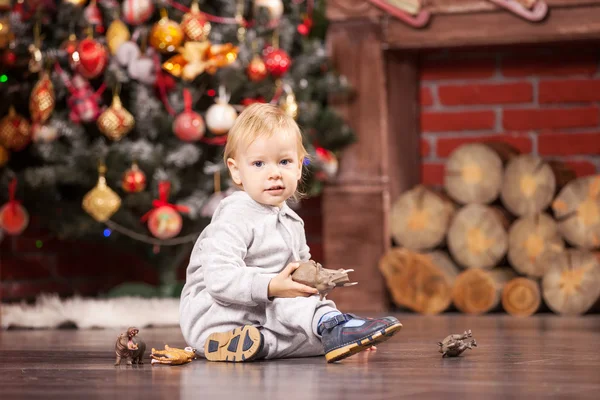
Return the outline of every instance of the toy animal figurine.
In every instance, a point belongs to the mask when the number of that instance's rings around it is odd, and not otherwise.
[[[196,349],[191,347],[187,347],[183,350],[178,348],[172,348],[165,344],[165,350],[157,350],[152,347],[151,356],[151,365],[158,364],[179,365],[188,363],[197,358],[196,353]]]
[[[114,365],[120,365],[122,359],[125,359],[127,365],[138,364],[143,364],[143,355],[147,346],[137,335],[139,331],[137,328],[131,327],[125,333],[121,333],[117,338],[116,345],[115,343],[116,360]]]
[[[316,262],[313,259],[306,262],[301,262],[299,267],[291,274],[293,280],[297,282],[317,289],[320,295],[320,299],[322,300],[326,297],[328,293],[336,287],[345,287],[354,285],[358,282],[349,282],[348,273],[355,271],[351,269],[347,270],[341,269],[335,270],[323,268],[321,264]]]
[[[463,352],[467,349],[471,350],[473,347],[478,347],[475,339],[470,340],[466,341],[465,339],[471,338],[472,336],[471,330],[465,332],[462,334],[453,334],[448,336],[441,342],[437,343],[439,347],[439,352],[443,354],[443,357],[457,357]]]

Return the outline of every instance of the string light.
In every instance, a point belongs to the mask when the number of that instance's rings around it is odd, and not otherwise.
[[[35,244],[38,249],[42,248],[43,244],[44,243],[40,240],[36,240]]]
[[[1,76],[0,74],[0,82],[4,83],[8,81],[8,76],[6,74],[2,74]]]
[[[107,229],[104,229],[103,233],[104,237],[108,237],[110,236],[112,232],[111,229],[105,228]]]

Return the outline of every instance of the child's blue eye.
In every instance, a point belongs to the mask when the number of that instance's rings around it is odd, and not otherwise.
[[[282,160],[280,163],[285,166],[286,165],[287,165],[291,164],[292,160],[286,159],[287,160]]]
[[[251,164],[257,167],[261,167],[265,164],[261,161],[256,161]]]

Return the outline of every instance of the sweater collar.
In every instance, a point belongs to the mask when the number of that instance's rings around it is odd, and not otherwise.
[[[246,192],[242,190],[238,190],[231,195],[234,196],[238,196],[243,199],[250,204],[256,209],[265,213],[266,214],[275,214],[286,215],[300,222],[304,222],[303,221],[300,216],[293,210],[289,206],[286,201],[281,208],[275,206],[265,205],[256,201],[249,196]]]

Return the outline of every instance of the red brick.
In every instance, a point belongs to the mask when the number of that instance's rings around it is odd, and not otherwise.
[[[502,142],[507,143],[524,153],[530,153],[532,150],[532,141],[528,136],[524,135],[507,134],[505,135],[479,136],[471,137],[442,137],[437,139],[436,146],[436,154],[440,157],[448,157],[455,149],[464,144],[479,142]]]
[[[438,88],[438,93],[441,104],[446,105],[461,105],[494,104],[525,103],[533,101],[533,87],[531,83],[525,82],[519,82],[515,83],[491,84],[444,85]]]
[[[552,129],[560,128],[597,126],[599,122],[599,115],[598,108],[594,106],[588,107],[564,108],[542,109],[505,109],[503,112],[503,125],[505,129],[512,130],[518,130],[541,129],[547,128]]]
[[[589,134],[583,133],[551,133],[538,135],[538,151],[540,155],[574,155],[585,154],[600,155],[600,133],[593,133]]]
[[[428,140],[422,138],[420,142],[420,146],[421,154],[422,157],[426,157],[430,155],[431,151],[431,147]]]
[[[420,90],[420,102],[421,106],[432,106],[433,104],[433,97],[431,91],[431,89],[427,87],[421,87]]]
[[[600,79],[571,79],[569,80],[561,80],[543,81],[539,83],[539,102],[544,103],[589,102],[600,101]]]
[[[493,129],[495,125],[495,115],[494,111],[488,110],[482,111],[447,112],[421,112],[421,128],[422,132],[432,132],[455,131]]]
[[[444,60],[429,59],[421,61],[420,70],[420,80],[426,80],[455,79],[475,79],[492,77],[495,73],[496,69],[496,59],[491,57],[489,58],[443,59]]]
[[[423,163],[421,166],[421,182],[426,185],[430,185],[439,186],[443,185],[444,177],[444,164],[440,163]]]
[[[594,54],[560,54],[533,55],[528,57],[523,57],[509,58],[502,61],[502,72],[504,76],[511,77],[538,76],[550,76],[593,75],[597,70],[598,57]]]
[[[564,161],[577,175],[579,177],[594,175],[600,172],[592,162],[586,161],[576,161]]]

